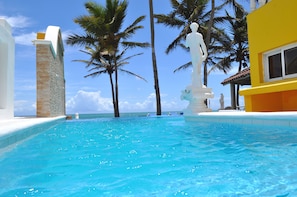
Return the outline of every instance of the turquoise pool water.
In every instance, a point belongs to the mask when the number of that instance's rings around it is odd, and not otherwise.
[[[0,196],[10,197],[21,196],[63,197],[106,196],[222,196],[273,196],[277,197],[292,196],[297,196],[297,129],[279,127],[208,123],[197,123],[185,122],[183,116],[169,116],[167,117],[129,117],[117,119],[111,118],[99,118],[65,121],[16,146],[10,151],[0,156]]]

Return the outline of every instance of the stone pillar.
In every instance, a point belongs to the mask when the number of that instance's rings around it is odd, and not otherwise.
[[[4,19],[0,19],[0,120],[2,119],[6,119],[13,118],[14,116],[14,74],[15,44],[14,39],[12,36],[11,28],[9,24]]]
[[[36,46],[36,76],[37,92],[36,113],[37,117],[53,117],[58,116],[65,115],[65,90],[64,67],[64,57],[63,55],[64,51],[60,28],[55,26],[48,26],[46,33],[37,33],[37,40],[33,41]]]

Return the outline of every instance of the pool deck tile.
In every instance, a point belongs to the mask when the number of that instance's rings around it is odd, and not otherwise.
[[[196,114],[190,115],[185,115],[185,119],[188,121],[196,121],[217,122],[235,123],[244,124],[254,124],[271,125],[282,126],[297,127],[297,111],[283,112],[250,112],[231,110],[221,110],[223,111],[215,112],[204,112]]]
[[[64,116],[61,116],[57,117],[45,118],[21,117],[17,117],[10,119],[0,120],[0,137],[14,132],[18,130],[24,129],[32,126],[40,124],[45,123],[56,120],[64,118]]]

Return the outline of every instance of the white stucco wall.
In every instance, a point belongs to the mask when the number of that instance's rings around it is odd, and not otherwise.
[[[14,116],[14,74],[15,44],[13,36],[12,38],[11,28],[10,26],[5,19],[0,19],[0,120],[2,119],[6,119],[13,118]]]

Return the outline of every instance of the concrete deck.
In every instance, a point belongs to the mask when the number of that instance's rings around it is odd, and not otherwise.
[[[64,116],[58,116],[60,117],[46,118],[37,118],[31,117],[33,118],[21,117],[16,117],[12,119],[10,119],[0,120],[0,137],[7,134],[14,132],[18,130],[24,129],[32,126],[53,121],[64,118]]]

